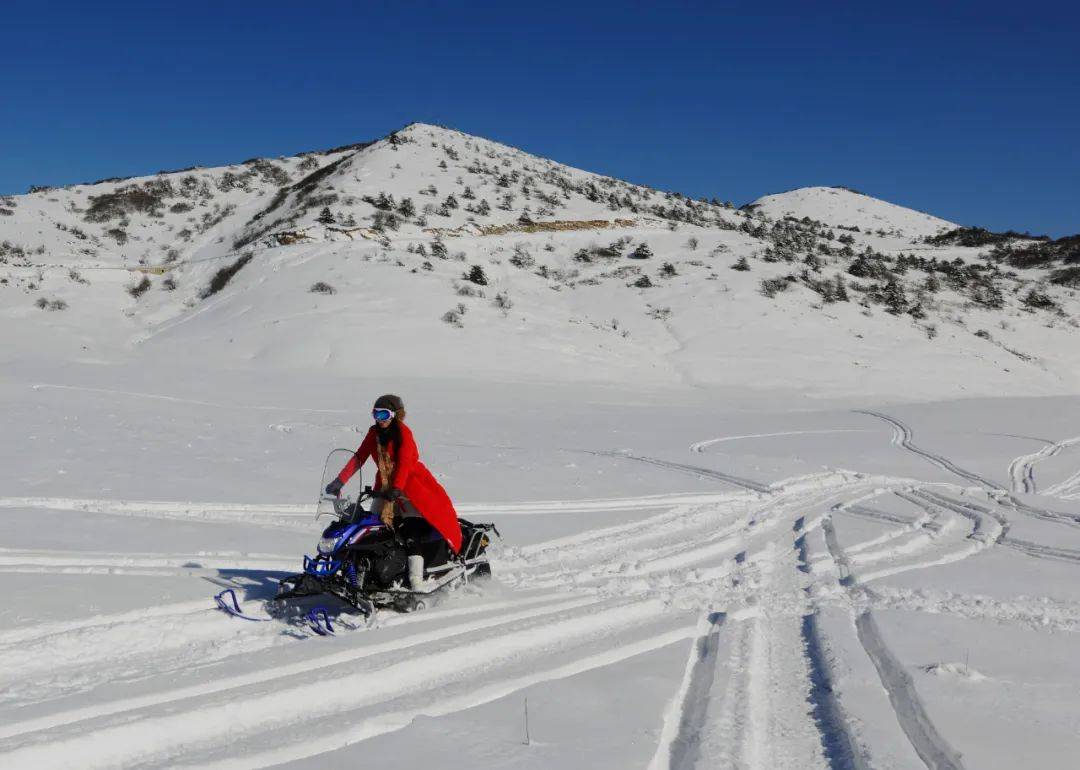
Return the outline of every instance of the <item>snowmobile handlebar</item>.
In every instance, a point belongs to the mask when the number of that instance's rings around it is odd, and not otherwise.
[[[501,534],[494,523],[476,523],[463,519],[459,517],[459,521],[468,526],[474,529],[485,531],[493,531],[501,540]]]

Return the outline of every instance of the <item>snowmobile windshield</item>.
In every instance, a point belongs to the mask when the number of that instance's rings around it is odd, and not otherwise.
[[[347,449],[335,449],[327,456],[320,483],[315,519],[327,515],[343,518],[350,518],[355,511],[363,487],[361,470],[357,469],[349,481],[341,490],[339,496],[335,497],[326,493],[326,487],[337,478],[341,471],[355,457],[355,451]]]

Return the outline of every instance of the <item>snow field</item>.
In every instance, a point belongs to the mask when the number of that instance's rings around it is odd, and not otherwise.
[[[563,531],[516,545],[510,535],[495,558],[497,583],[458,594],[436,609],[410,616],[380,616],[373,625],[341,620],[339,637],[319,640],[291,622],[247,623],[225,618],[206,601],[183,600],[103,613],[75,611],[69,618],[14,626],[0,632],[4,725],[0,732],[3,765],[107,767],[149,766],[258,767],[321,761],[351,763],[368,744],[386,752],[462,713],[481,714],[526,692],[542,702],[549,687],[618,687],[603,672],[628,671],[626,687],[659,656],[683,649],[683,665],[664,690],[648,689],[653,719],[646,742],[625,748],[638,762],[656,767],[967,767],[972,738],[954,725],[955,682],[978,683],[952,656],[910,658],[907,630],[881,622],[899,612],[1027,629],[1040,637],[1073,632],[1080,626],[1080,597],[1037,599],[898,587],[897,579],[971,565],[1002,550],[1027,564],[1075,569],[1070,547],[1045,542],[1041,533],[1073,528],[1067,504],[1007,492],[939,451],[905,422],[882,410],[881,453],[872,466],[899,450],[923,464],[931,480],[825,469],[775,480],[726,471],[714,442],[698,452],[687,448],[709,440],[671,441],[699,463],[684,462],[674,451],[593,450],[610,468],[667,474],[685,487],[679,493],[514,502],[462,504],[470,516],[495,519],[508,533],[529,531],[532,520],[558,521]],[[100,580],[141,571],[147,581],[201,581],[207,597],[224,585],[237,587],[249,611],[258,612],[274,575],[287,571],[299,556],[272,551],[101,550],[88,529],[85,546],[60,549],[4,547],[0,568],[22,574],[79,580],[79,570],[101,570]],[[80,520],[152,527],[198,527],[208,535],[246,522],[254,540],[315,527],[300,504],[114,501],[106,498],[23,496],[1,501],[9,516],[38,511]],[[861,455],[865,434],[823,427],[736,433],[746,441],[845,440]],[[528,747],[495,751],[488,759],[528,765]],[[548,734],[538,753],[578,739]],[[1014,520],[1027,526],[1022,539],[1010,535]],[[837,458],[839,466],[859,467],[855,457]],[[1016,755],[998,746],[1002,763]]]
[[[0,236],[0,558],[0,767],[419,767],[712,770],[1072,767],[1080,746],[1080,675],[1072,654],[1080,627],[1080,467],[1074,291],[1051,288],[1061,313],[1029,309],[1020,293],[1045,284],[1045,270],[1023,271],[995,311],[946,286],[931,297],[922,320],[853,301],[828,303],[797,275],[813,261],[770,261],[761,233],[785,216],[814,218],[857,251],[978,262],[982,250],[925,243],[953,223],[839,188],[805,188],[757,200],[754,215],[612,180],[449,129],[417,124],[369,146],[12,196]],[[357,618],[330,606],[338,635],[317,637],[296,612],[272,613],[269,598],[319,536],[310,501],[327,451],[358,444],[372,397],[389,390],[404,395],[424,457],[468,518],[497,523],[505,539],[492,550],[494,580],[465,586],[423,613]],[[213,608],[211,596],[231,587],[258,623],[229,618]],[[248,253],[251,259],[219,293],[203,296],[215,273]],[[851,264],[830,239],[820,266],[833,278]],[[160,196],[148,212],[117,194],[130,184]],[[783,296],[763,296],[765,278],[785,279]],[[110,199],[124,211],[88,217]],[[524,699],[534,720],[524,740]],[[480,267],[486,285],[464,277]]]

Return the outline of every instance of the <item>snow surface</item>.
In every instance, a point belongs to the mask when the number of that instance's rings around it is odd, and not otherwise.
[[[253,242],[254,259],[218,295],[198,295],[276,188],[254,177],[218,233],[181,248],[176,290],[128,296],[132,267],[191,212],[130,219],[129,232],[146,231],[123,249],[63,257],[60,241],[4,270],[0,294],[0,567],[7,588],[0,609],[0,768],[430,766],[472,768],[1070,768],[1080,748],[1080,673],[1074,652],[1080,627],[1080,405],[1075,331],[1010,305],[999,315],[956,305],[969,327],[1009,320],[988,342],[945,322],[934,341],[910,321],[797,296],[774,302],[756,292],[760,274],[730,271],[727,264],[759,247],[743,231],[669,224],[572,193],[555,220],[635,218],[634,224],[562,231],[447,234],[448,260],[407,250],[434,237],[412,222],[389,234],[345,236],[314,221],[320,211],[286,196],[277,208],[301,243]],[[339,633],[324,638],[287,619],[252,623],[220,614],[210,597],[230,586],[251,615],[264,618],[278,578],[297,569],[319,535],[313,500],[326,453],[360,442],[370,401],[387,390],[404,395],[422,455],[468,518],[496,523],[504,537],[493,553],[494,580],[465,587],[421,614],[380,613],[370,624],[330,604]],[[415,141],[318,155],[319,166],[342,161],[329,185],[337,195],[408,194],[436,182],[442,199],[472,162],[601,180],[474,137],[418,124],[405,130]],[[6,239],[67,238],[46,216],[68,223],[99,189],[80,187],[20,197],[0,231]],[[576,250],[624,236],[651,244],[653,290],[626,287],[632,276],[599,278],[628,262],[574,262]],[[870,238],[877,248],[915,246],[901,216]],[[486,297],[457,295],[470,264],[487,271]],[[64,312],[34,308],[38,295],[67,299]],[[493,207],[492,224],[514,225],[522,201],[508,212]],[[468,307],[460,328],[440,320],[459,301]],[[537,263],[529,270],[508,262],[519,244]],[[655,264],[671,260],[678,275],[661,280]],[[320,279],[336,287],[332,296],[307,292]],[[302,157],[279,161],[295,181]],[[439,227],[469,224],[456,209]],[[1027,362],[1000,345],[1032,352]],[[504,291],[513,307],[491,304]]]

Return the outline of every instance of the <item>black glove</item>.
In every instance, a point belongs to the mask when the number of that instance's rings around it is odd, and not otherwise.
[[[326,486],[325,493],[328,495],[336,497],[340,495],[341,490],[344,485],[339,479],[335,478]]]

